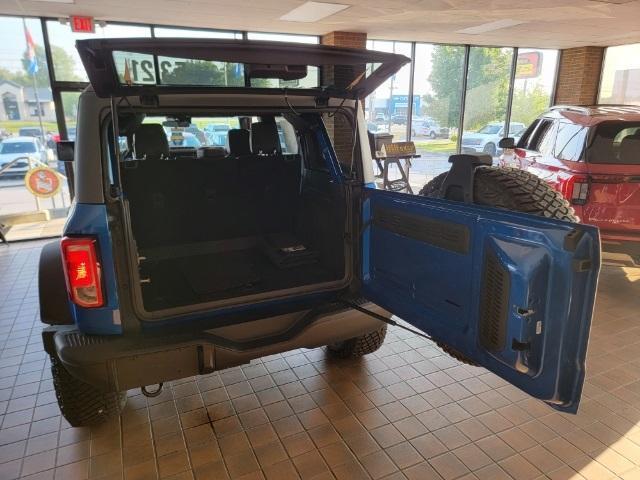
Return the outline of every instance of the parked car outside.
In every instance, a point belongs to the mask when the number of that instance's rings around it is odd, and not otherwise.
[[[392,124],[397,125],[406,125],[407,121],[407,117],[406,113],[404,114],[400,113],[396,113],[391,116],[391,120]]]
[[[92,86],[80,95],[75,199],[62,238],[43,246],[39,267],[40,318],[48,326],[41,335],[51,362],[52,382],[62,414],[72,426],[89,425],[121,412],[129,389],[140,388],[147,397],[159,393],[164,382],[206,374],[296,349],[326,347],[326,355],[353,359],[376,351],[383,344],[391,314],[397,316],[431,348],[439,347],[462,361],[482,366],[524,391],[562,411],[575,413],[581,396],[588,338],[599,269],[598,229],[577,223],[564,197],[529,172],[485,166],[475,170],[474,203],[376,189],[361,101],[411,60],[407,56],[329,46],[214,39],[79,39],[76,44]],[[163,84],[122,82],[124,62],[116,64],[113,52],[136,59],[142,47],[153,59],[164,55],[187,60],[234,61],[252,66],[242,71],[249,86],[251,71],[280,80],[308,61],[331,66],[375,64],[380,72],[358,78],[347,88],[306,88],[292,94],[290,88],[181,87],[177,92]],[[229,148],[203,146],[195,158],[171,146],[165,127],[191,121],[195,116],[244,126],[228,130]],[[128,138],[136,158],[118,149],[118,137]],[[341,116],[328,130],[326,119]],[[115,119],[119,132],[109,135]],[[183,139],[198,138],[183,131]]]
[[[213,123],[206,126],[204,132],[207,138],[206,144],[224,147],[228,146],[228,133],[231,127],[227,124],[219,123],[217,124]]]
[[[495,157],[499,152],[498,144],[501,139],[508,136],[515,138],[517,140],[521,136],[525,129],[525,124],[518,122],[511,122],[509,131],[509,135],[505,135],[504,126],[504,122],[495,121],[487,124],[481,128],[476,132],[464,132],[462,136],[462,153],[485,153]]]
[[[18,135],[24,137],[33,137],[42,138],[43,136],[43,131],[38,127],[23,127],[18,130]]]
[[[442,133],[441,132],[442,130],[439,124],[434,120],[430,118],[420,119],[412,120],[412,133],[411,137],[428,137],[434,139],[441,137]]]
[[[204,131],[199,128],[194,124],[191,124],[191,125],[185,128],[185,132],[187,132],[195,136],[199,142],[203,145],[207,143],[207,137]]]
[[[71,141],[75,141],[76,137],[77,127],[73,126],[74,127],[68,127],[67,130],[67,140]]]
[[[513,166],[526,170],[543,179],[564,195],[572,205],[582,222],[597,226],[600,230],[604,251],[627,254],[640,266],[640,106],[614,106],[598,105],[588,107],[576,106],[561,106],[555,107],[543,114],[530,125],[517,144]]]
[[[388,123],[387,115],[381,112],[379,112],[375,114],[375,120],[373,120],[377,123]]]
[[[0,143],[0,168],[15,160],[16,163],[1,175],[0,179],[9,176],[22,176],[26,174],[30,167],[30,160],[33,167],[37,166],[38,162],[46,163],[48,159],[46,150],[39,139],[35,137],[30,137],[21,136],[17,137],[9,137]]]

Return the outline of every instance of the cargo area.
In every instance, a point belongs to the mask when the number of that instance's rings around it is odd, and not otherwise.
[[[133,159],[123,159],[120,168],[124,194],[130,214],[131,236],[137,253],[141,295],[145,310],[150,312],[246,297],[257,300],[271,296],[307,292],[314,284],[324,289],[342,285],[347,274],[345,250],[346,199],[342,188],[332,183],[327,170],[309,168],[310,156],[319,154],[316,133],[295,132],[290,124],[283,126],[271,117],[250,124],[248,128],[233,128],[225,132],[218,146],[174,146],[177,136],[157,124],[141,124],[130,138]]]

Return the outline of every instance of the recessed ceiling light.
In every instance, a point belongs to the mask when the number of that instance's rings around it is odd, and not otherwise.
[[[457,33],[476,35],[489,32],[522,24],[527,23],[526,21],[521,20],[507,19],[503,19],[463,29],[456,32]]]
[[[322,19],[348,8],[350,5],[309,1],[280,17],[280,20],[298,22],[315,22]]]
[[[55,3],[73,4],[76,1],[74,0],[30,0],[33,2]]]

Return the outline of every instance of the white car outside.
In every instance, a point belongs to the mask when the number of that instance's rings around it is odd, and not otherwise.
[[[498,144],[503,137],[507,136],[517,139],[521,136],[525,129],[525,124],[518,122],[511,122],[508,136],[504,132],[504,122],[492,122],[487,124],[476,132],[464,132],[462,138],[462,149],[463,153],[485,153],[491,155],[492,157],[497,155],[499,151]]]
[[[437,138],[440,134],[441,129],[439,124],[432,119],[413,119],[412,122],[412,137],[418,136],[423,137],[428,137],[432,139]]]
[[[36,167],[39,163],[47,165],[48,156],[46,149],[38,138],[22,136],[23,137],[10,137],[4,140],[0,144],[0,170],[9,163],[15,160],[16,162],[4,172],[0,177],[10,175],[22,175],[26,173],[31,166]]]

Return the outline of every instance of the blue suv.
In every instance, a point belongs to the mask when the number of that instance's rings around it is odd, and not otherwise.
[[[262,356],[300,348],[327,346],[329,355],[355,357],[375,351],[382,344],[392,313],[405,321],[399,325],[427,337],[461,360],[484,366],[521,389],[563,411],[576,411],[581,393],[587,344],[599,266],[598,229],[576,223],[568,205],[555,191],[525,172],[493,168],[485,157],[454,156],[451,172],[424,187],[422,196],[377,190],[361,100],[410,60],[400,55],[327,46],[209,39],[102,39],[78,41],[77,47],[92,85],[80,96],[76,140],[59,144],[59,158],[74,163],[76,196],[62,238],[45,246],[40,259],[40,296],[44,346],[51,358],[54,385],[61,411],[71,425],[89,425],[121,411],[128,389],[139,388],[153,396],[165,382],[243,364]],[[202,146],[171,145],[167,129],[177,136],[193,127],[226,134],[224,143],[207,134]],[[367,76],[358,74],[369,63],[378,67]],[[315,66],[325,69],[320,83]]]

